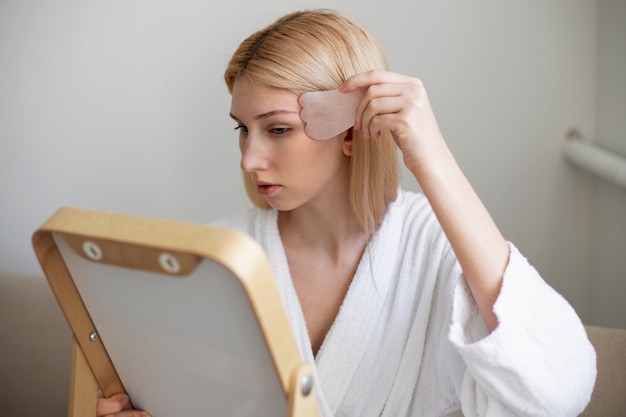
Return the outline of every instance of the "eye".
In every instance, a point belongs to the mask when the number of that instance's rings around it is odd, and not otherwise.
[[[290,129],[285,127],[277,127],[279,128],[274,128],[270,129],[270,132],[276,135],[283,135],[287,133]]]
[[[242,134],[244,134],[248,133],[248,128],[246,126],[239,124],[233,129],[236,130],[240,130],[241,135]]]

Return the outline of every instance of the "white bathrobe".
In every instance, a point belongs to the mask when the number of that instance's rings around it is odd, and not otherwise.
[[[500,325],[489,335],[451,247],[425,197],[416,193],[400,191],[397,200],[391,204],[381,226],[367,246],[339,312],[317,355],[313,354],[302,311],[292,281],[277,225],[277,211],[256,209],[222,219],[214,224],[241,230],[256,239],[267,253],[304,360],[317,365],[319,405],[325,417],[424,416],[453,416],[461,410],[466,417],[546,416],[553,417],[578,415],[589,401],[595,380],[595,352],[576,313],[564,299],[543,281],[536,271],[511,243],[509,263],[505,271],[501,291],[494,307]]]

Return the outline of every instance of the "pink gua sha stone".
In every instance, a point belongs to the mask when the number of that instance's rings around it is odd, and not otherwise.
[[[302,108],[300,115],[301,119],[306,123],[305,131],[311,138],[319,140],[325,140],[336,136],[354,126],[356,109],[365,92],[364,89],[360,88],[348,93],[343,93],[338,90],[318,91],[306,92],[300,96],[299,101]]]

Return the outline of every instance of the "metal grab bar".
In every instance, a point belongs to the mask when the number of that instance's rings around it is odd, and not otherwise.
[[[563,151],[564,158],[573,165],[580,168],[625,190],[626,190],[626,158],[604,149],[593,144],[581,140],[582,136],[576,129],[572,129],[566,134],[567,138]]]

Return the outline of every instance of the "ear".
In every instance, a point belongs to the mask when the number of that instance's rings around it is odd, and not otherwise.
[[[352,156],[352,151],[353,129],[351,128],[345,132],[345,135],[343,139],[343,144],[342,148],[344,155],[348,156]]]

